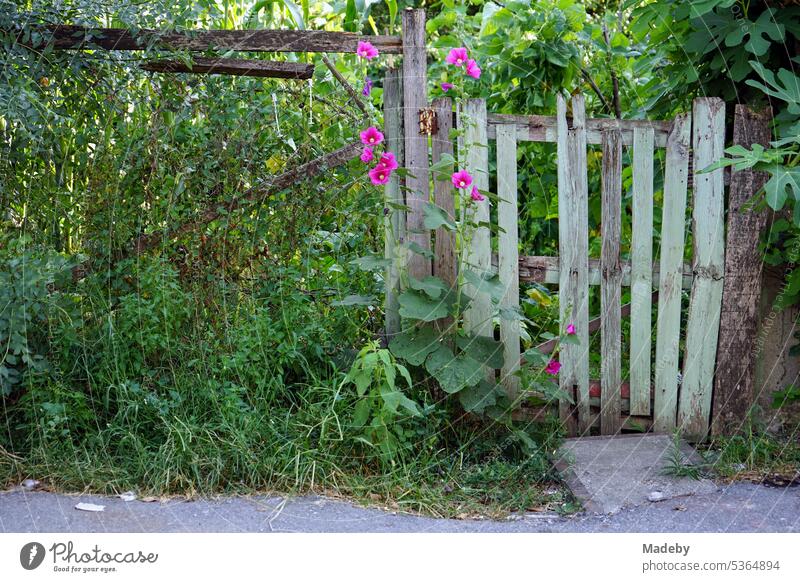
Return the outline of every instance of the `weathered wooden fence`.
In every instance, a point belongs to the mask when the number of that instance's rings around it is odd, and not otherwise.
[[[560,401],[559,414],[571,434],[586,434],[596,425],[602,434],[617,434],[629,421],[661,433],[680,428],[687,436],[704,439],[709,427],[724,272],[724,170],[701,171],[722,157],[725,140],[725,104],[717,98],[695,99],[693,110],[667,121],[586,119],[583,95],[574,95],[569,116],[567,101],[559,96],[556,116],[488,115],[484,100],[468,100],[454,118],[461,131],[458,145],[449,140],[454,104],[448,99],[437,99],[429,106],[436,114],[438,130],[431,138],[431,163],[457,150],[460,162],[468,167],[481,191],[489,188],[489,141],[496,141],[497,210],[491,214],[488,200],[476,205],[476,223],[497,222],[497,242],[493,245],[491,230],[485,226],[477,227],[468,248],[461,249],[471,270],[493,271],[493,246],[497,249],[496,268],[505,291],[500,307],[519,309],[519,281],[558,284],[561,327],[574,323],[580,345],[561,345],[559,386],[574,398]],[[406,165],[415,177],[406,183],[407,220],[398,212],[387,216],[387,255],[402,256],[407,241],[432,250],[432,262],[418,253],[409,258],[409,274],[419,278],[431,273],[451,282],[456,281],[456,246],[453,234],[443,229],[434,233],[434,245],[423,227],[422,205],[430,199],[454,216],[454,192],[449,182],[434,180],[431,198],[428,169],[428,136],[418,130],[421,96],[417,82],[401,91],[402,78],[420,79],[422,64],[418,58],[405,62],[403,73],[389,72],[385,93],[386,129],[396,151],[404,143]],[[559,257],[518,256],[517,144],[521,141],[556,142],[559,201]],[[602,148],[602,242],[599,260],[589,256],[587,147]],[[520,323],[500,318],[499,334],[504,346],[503,384],[512,396],[519,396]],[[623,152],[627,148],[632,167],[632,227],[630,261],[621,260]],[[465,326],[473,333],[494,337],[493,306],[487,294],[478,293],[465,316]],[[663,148],[664,178],[659,263],[654,265],[654,162],[658,148]],[[391,266],[387,289],[387,328],[397,331],[396,299],[398,272]],[[600,381],[589,379],[590,334],[600,328]],[[600,286],[600,316],[590,321],[589,287]],[[629,353],[622,354],[622,317],[630,315]],[[404,201],[399,182],[391,183],[386,196],[395,203]],[[404,39],[423,25],[406,13]],[[687,198],[690,180],[693,187],[692,224],[687,228]],[[682,322],[682,298],[685,290],[690,292],[687,316]],[[688,237],[692,237],[691,264],[684,264]],[[623,287],[630,287],[631,302],[621,305]],[[401,140],[398,111],[404,111],[405,134]],[[623,378],[623,357],[628,359],[629,381]],[[653,322],[653,304],[657,297],[657,316]]]

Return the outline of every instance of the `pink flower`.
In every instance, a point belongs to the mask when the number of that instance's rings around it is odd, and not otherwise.
[[[391,175],[391,171],[385,168],[378,164],[377,166],[371,169],[368,173],[371,180],[372,184],[377,185],[382,185],[387,184]]]
[[[365,130],[360,133],[360,137],[363,144],[369,146],[373,146],[383,142],[384,136],[378,129],[372,126]]]
[[[364,148],[360,157],[360,160],[365,163],[371,163],[374,159],[374,155],[372,147],[364,147]]]
[[[378,163],[378,166],[382,167],[390,172],[398,168],[398,164],[396,160],[395,156],[392,152],[386,151],[381,157]]]
[[[356,53],[360,58],[364,58],[370,60],[378,56],[379,52],[370,42],[364,41],[359,41],[358,44]]]
[[[469,187],[472,183],[473,177],[465,170],[460,170],[460,171],[453,173],[451,177],[451,181],[456,188],[465,188]]]
[[[449,64],[455,65],[460,67],[465,65],[468,59],[467,49],[463,47],[455,48],[450,51],[445,60]]]
[[[373,84],[372,80],[368,77],[365,78],[364,86],[362,90],[362,95],[364,96],[368,96],[370,95]]]
[[[471,199],[477,201],[481,201],[485,200],[485,196],[480,193],[476,186],[473,186],[471,193]]]
[[[480,78],[481,70],[473,59],[468,59],[466,66],[466,74],[476,79]]]
[[[558,374],[561,368],[560,362],[556,360],[550,360],[545,368],[545,372],[549,374],[554,376]]]
[[[574,324],[569,324],[566,328],[566,334],[569,335],[574,335],[576,332]]]
[[[447,92],[451,89],[453,88],[453,84],[447,82],[443,82],[442,84],[441,82],[441,88],[443,92]]]

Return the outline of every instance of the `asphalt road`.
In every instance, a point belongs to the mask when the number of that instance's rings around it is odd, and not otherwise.
[[[780,489],[747,483],[733,483],[713,493],[673,499],[624,510],[609,516],[581,514],[565,517],[549,514],[514,515],[503,521],[439,519],[362,507],[343,501],[313,496],[296,497],[258,496],[157,502],[127,501],[118,498],[86,495],[67,495],[19,489],[0,493],[0,532],[375,532],[440,532],[444,533],[541,532],[800,532],[800,487]],[[74,509],[78,502],[105,505],[104,511],[95,513]]]

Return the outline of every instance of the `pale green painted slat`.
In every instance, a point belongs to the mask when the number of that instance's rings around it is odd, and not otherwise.
[[[519,310],[518,218],[517,195],[517,159],[516,126],[510,125],[497,128],[497,147],[498,225],[500,229],[498,236],[498,268],[500,282],[504,285],[505,293],[500,303],[501,307],[515,310]],[[500,318],[500,336],[504,350],[504,363],[501,373],[501,380],[511,400],[516,398],[520,388],[519,377],[513,374],[519,369],[520,357],[520,321],[506,319]]]
[[[622,270],[620,262],[622,162],[622,142],[619,130],[607,130],[603,132],[602,147],[602,183],[601,220],[602,229],[601,262],[601,404],[600,412],[601,434],[606,435],[616,434],[621,428],[621,293]]]
[[[668,137],[665,162],[665,178],[662,220],[659,293],[655,369],[654,415],[654,432],[671,432],[675,426],[677,411],[678,362],[680,331],[682,268],[685,240],[685,223],[691,118],[689,114],[676,116],[672,131]]]
[[[651,335],[652,288],[653,282],[652,270],[653,244],[653,175],[654,133],[652,128],[634,128],[633,133],[633,179],[631,265],[630,379],[630,415],[650,416],[651,358]]]
[[[725,138],[725,104],[720,98],[699,98],[694,101],[693,114],[693,132],[694,170],[693,183],[694,197],[693,220],[694,264],[694,277],[688,313],[682,387],[678,411],[678,424],[682,432],[693,439],[702,440],[708,433],[714,370],[716,357],[724,273],[724,178],[722,168],[706,173],[698,173],[724,156]]]
[[[389,203],[404,204],[404,198],[398,174],[393,174],[385,188],[385,198],[387,211],[384,216],[385,258],[392,260],[392,264],[388,266],[385,272],[385,330],[388,339],[400,331],[400,322],[398,296],[400,288],[400,272],[399,265],[400,255],[404,253],[403,245],[405,237],[405,213],[401,210],[392,209]],[[384,129],[387,148],[395,154],[399,165],[403,166],[402,104],[402,92],[400,75],[398,69],[389,69],[386,73],[384,84]]]
[[[481,192],[487,192],[489,183],[488,172],[488,144],[486,118],[486,102],[481,99],[469,99],[464,106],[464,113],[459,120],[459,125],[465,129],[462,149],[467,169],[473,177],[473,183]],[[477,291],[470,285],[465,285],[464,289],[467,295],[474,299],[464,315],[464,325],[466,330],[477,335],[493,337],[493,308],[490,296],[486,293]],[[479,274],[488,273],[491,267],[490,229],[485,226],[473,228],[468,247],[464,249],[466,267]],[[468,220],[474,223],[488,223],[490,218],[488,197],[483,202],[471,201],[468,191],[461,200],[466,211]]]
[[[575,95],[572,102],[573,110],[572,124],[570,128],[566,115],[566,103],[561,96],[557,97],[557,132],[559,207],[559,258],[560,268],[559,285],[560,319],[562,327],[572,323],[576,326],[576,335],[580,345],[565,345],[560,348],[560,359],[562,366],[559,382],[561,389],[570,394],[575,394],[578,417],[576,426],[573,420],[569,403],[562,399],[559,407],[561,419],[571,434],[586,432],[592,422],[589,413],[589,380],[588,365],[589,361],[588,312],[588,189],[585,114],[585,103],[582,95]]]

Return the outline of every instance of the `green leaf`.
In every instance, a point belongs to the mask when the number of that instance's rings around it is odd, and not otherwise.
[[[549,355],[543,353],[535,348],[531,348],[525,351],[523,355],[525,361],[535,366],[544,366],[548,363],[550,359]]]
[[[426,360],[426,370],[437,380],[444,391],[450,394],[457,393],[467,387],[476,385],[484,376],[485,372],[481,363],[464,354],[455,357],[451,349],[441,344]]]
[[[415,320],[429,322],[437,320],[448,316],[450,304],[443,299],[432,299],[426,294],[412,289],[404,291],[399,297],[399,302],[400,306],[399,313],[402,317]]]
[[[488,366],[497,369],[502,368],[503,364],[503,344],[496,341],[492,338],[484,336],[459,336],[456,341],[458,347],[471,358]]]
[[[764,81],[767,85],[758,82],[752,79],[746,80],[746,84],[758,88],[766,94],[777,98],[787,102],[789,113],[795,114],[800,114],[800,79],[795,74],[788,70],[781,68],[777,75],[777,79],[773,72],[765,68],[762,64],[757,61],[748,61],[753,69]]]
[[[745,36],[749,36],[749,40],[744,45],[745,50],[757,56],[762,56],[769,50],[771,42],[765,39],[764,35],[769,36],[774,42],[783,42],[785,35],[785,27],[774,19],[773,9],[766,9],[755,22],[743,22],[725,36],[725,44],[729,47],[740,47]]]
[[[356,265],[361,271],[375,271],[382,270],[388,267],[392,264],[392,260],[381,257],[377,255],[368,255],[350,261],[350,263]]]
[[[421,281],[411,277],[409,279],[409,285],[412,289],[423,292],[428,295],[431,299],[437,299],[441,297],[451,289],[439,278],[431,276],[427,276]]]
[[[444,209],[432,203],[426,203],[423,209],[424,215],[424,225],[426,229],[434,230],[442,227],[450,231],[456,231],[456,224],[448,215]]]
[[[415,241],[411,241],[406,245],[409,250],[414,253],[425,257],[429,259],[432,259],[434,255],[430,250],[422,247]]]
[[[439,336],[437,332],[429,326],[417,327],[397,335],[389,342],[389,349],[397,358],[401,358],[412,365],[418,366],[422,365],[429,354],[437,349],[439,345]],[[405,374],[410,387],[411,380],[406,369]],[[403,374],[404,367],[399,371]]]
[[[368,400],[362,399],[357,402],[354,408],[353,421],[353,427],[358,428],[363,427],[366,423],[369,417],[370,409]]]
[[[331,306],[370,306],[375,305],[377,301],[374,296],[350,295],[340,300],[332,301]]]
[[[771,175],[770,179],[766,184],[764,188],[768,205],[775,211],[782,209],[790,193],[795,200],[800,200],[800,167],[787,167],[776,164],[765,168]]]
[[[497,401],[497,393],[499,388],[497,385],[490,383],[485,380],[481,380],[476,386],[468,387],[459,392],[458,396],[459,401],[466,411],[478,414],[482,413],[487,407],[494,406]]]
[[[485,293],[489,294],[494,301],[499,302],[505,294],[506,288],[504,284],[499,280],[499,275],[488,272],[480,274],[468,269],[464,269],[464,280],[479,292]]]

